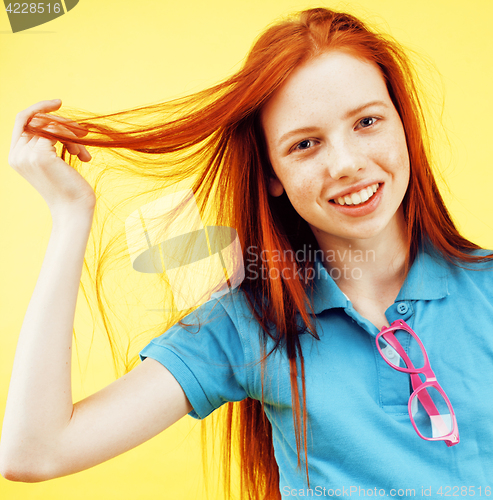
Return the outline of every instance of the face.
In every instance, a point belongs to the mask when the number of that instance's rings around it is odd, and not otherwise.
[[[404,223],[401,204],[409,182],[409,158],[404,131],[400,118],[391,100],[378,66],[340,51],[331,51],[306,62],[299,67],[263,108],[261,118],[269,156],[276,177],[270,180],[269,191],[272,196],[279,196],[285,191],[295,209],[308,223],[323,248],[340,241],[380,238],[388,239],[402,237]]]

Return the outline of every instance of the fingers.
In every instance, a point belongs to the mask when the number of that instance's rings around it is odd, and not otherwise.
[[[41,101],[33,105],[18,113],[15,120],[12,137],[11,144],[11,151],[15,146],[24,130],[25,125],[26,125],[33,115],[39,112],[48,112],[53,111],[60,108],[61,104],[61,100],[53,100],[49,101],[47,100],[45,101]]]
[[[30,122],[33,126],[41,126],[46,127],[46,124],[49,123],[48,127],[55,133],[62,133],[65,135],[71,136],[74,138],[83,137],[88,134],[88,130],[82,125],[68,118],[62,117],[55,115],[43,113],[36,113],[32,118]],[[68,152],[72,155],[77,155],[81,161],[90,161],[92,157],[84,145],[68,142],[61,140],[62,143],[66,145]],[[59,125],[58,129],[55,125]]]
[[[62,127],[59,127],[54,124],[50,123],[46,128],[47,131],[57,134],[61,134],[62,133],[66,136],[71,136],[74,138],[78,138],[75,134],[66,128],[62,130]],[[80,152],[79,145],[74,143],[68,142],[62,140],[61,142],[66,145],[68,152],[72,155],[78,155]],[[51,139],[40,137],[39,141],[43,142],[44,141],[48,141],[51,145],[55,145],[57,141],[56,139]]]
[[[60,123],[68,127],[79,137],[83,137],[88,134],[88,130],[82,125],[70,119],[56,115],[47,114],[43,113],[36,113],[32,118],[29,123],[35,126],[42,125],[47,122],[55,121]]]
[[[51,101],[41,101],[18,113],[15,121],[11,144],[11,152],[17,145],[21,147],[30,142],[35,135],[24,130],[27,124],[37,127],[42,127],[49,131],[76,139],[84,136],[88,134],[88,130],[82,125],[70,119],[47,113],[59,109],[61,105],[61,100],[53,100]],[[78,144],[68,141],[60,140],[64,144],[71,155],[77,155],[81,161],[90,161],[92,158],[84,145]],[[39,138],[49,141],[51,145],[56,144],[57,140],[43,138]]]
[[[90,161],[92,158],[90,154],[84,145],[71,142],[69,140],[59,139],[66,147],[68,151],[71,155],[77,155],[81,161]],[[58,134],[62,134],[68,139],[70,138],[77,139],[77,134],[70,129],[66,126],[59,123],[55,123],[51,122],[46,128],[47,131]],[[55,139],[39,138],[49,141],[52,145],[56,144],[57,140]],[[83,135],[86,135],[86,131]]]
[[[91,154],[89,152],[84,145],[79,145],[80,151],[78,155],[79,159],[86,162],[90,161],[92,158]]]

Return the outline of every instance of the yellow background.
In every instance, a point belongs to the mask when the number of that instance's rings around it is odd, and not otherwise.
[[[61,98],[64,105],[104,113],[167,99],[203,88],[224,78],[237,69],[255,37],[276,18],[291,11],[320,5],[351,10],[389,32],[401,42],[427,57],[437,69],[425,72],[425,81],[432,83],[435,112],[439,115],[442,97],[445,103],[442,122],[446,135],[438,133],[436,141],[441,170],[450,188],[444,191],[448,206],[465,236],[486,247],[493,248],[492,198],[493,160],[493,100],[491,96],[493,41],[493,2],[489,0],[415,0],[407,2],[395,0],[364,0],[351,2],[276,0],[207,0],[182,2],[166,0],[83,0],[69,13],[47,24],[16,34],[11,33],[6,13],[0,12],[0,344],[0,422],[3,416],[18,333],[38,275],[50,233],[51,218],[42,198],[29,184],[9,167],[7,160],[15,113],[40,100]],[[173,427],[143,445],[99,466],[72,476],[37,484],[11,483],[0,477],[0,499],[168,499],[205,499],[202,486],[198,422],[186,416]],[[74,360],[74,398],[78,401],[113,381],[109,349],[99,332],[88,365],[79,367]],[[77,319],[79,325],[84,325],[83,310],[78,308]]]

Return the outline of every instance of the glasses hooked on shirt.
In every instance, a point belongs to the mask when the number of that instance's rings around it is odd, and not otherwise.
[[[448,447],[459,443],[459,433],[456,418],[451,404],[447,396],[437,381],[434,373],[431,369],[427,353],[421,341],[415,332],[402,320],[396,320],[388,327],[383,327],[376,338],[376,345],[384,360],[394,369],[410,374],[413,391],[408,402],[409,415],[413,426],[418,435],[423,439],[431,441],[444,440]],[[424,382],[420,376],[424,375]]]

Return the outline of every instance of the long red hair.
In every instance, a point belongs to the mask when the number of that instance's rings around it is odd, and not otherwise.
[[[308,244],[317,245],[307,224],[294,210],[285,195],[277,199],[269,196],[267,186],[271,171],[259,118],[262,107],[301,63],[328,50],[341,49],[378,65],[385,80],[391,98],[401,118],[406,136],[411,168],[409,187],[403,201],[408,241],[408,266],[412,263],[421,242],[426,239],[446,258],[455,263],[482,260],[469,251],[480,248],[460,235],[445,206],[432,174],[425,122],[411,66],[403,50],[392,39],[374,32],[353,16],[323,8],[304,11],[267,29],[254,44],[241,70],[225,81],[211,88],[182,99],[104,116],[72,116],[90,131],[88,136],[75,142],[101,148],[120,148],[146,157],[140,164],[133,155],[125,168],[136,175],[172,182],[194,179],[193,190],[200,207],[205,211],[213,207],[214,224],[235,227],[243,249],[267,250],[261,264],[269,276],[276,275],[279,279],[254,279],[250,276],[241,284],[264,333],[264,346],[268,335],[275,340],[275,349],[284,349],[289,361],[295,436],[298,454],[298,466],[303,468],[309,482],[306,440],[306,413],[304,363],[299,337],[303,331],[318,337],[307,310],[309,284],[297,279],[283,279],[282,269],[296,269],[304,264],[285,258],[269,259],[275,249],[281,257]],[[232,452],[236,446],[240,461],[242,499],[280,498],[278,468],[274,456],[271,426],[263,410],[263,402],[248,399],[238,403],[228,403],[225,413],[225,486],[229,496]],[[153,123],[125,128],[103,124],[104,120],[130,124],[134,118],[143,117]],[[149,155],[155,155],[160,161],[150,166]],[[37,130],[44,135],[61,139],[63,136]],[[298,315],[306,326],[301,330],[298,325]]]

